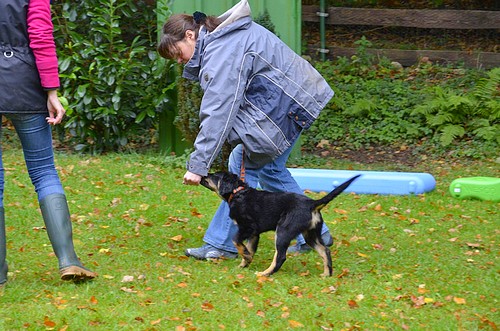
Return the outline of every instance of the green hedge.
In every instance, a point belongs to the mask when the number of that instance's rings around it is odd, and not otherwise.
[[[156,51],[157,35],[157,17],[155,8],[151,1],[125,0],[94,0],[80,1],[58,0],[53,6],[55,34],[62,81],[61,94],[69,100],[70,105],[64,127],[58,129],[61,138],[69,140],[77,150],[83,150],[95,153],[132,148],[150,143],[153,138],[151,132],[156,128],[157,114],[170,103],[163,90],[167,87],[165,71]]]

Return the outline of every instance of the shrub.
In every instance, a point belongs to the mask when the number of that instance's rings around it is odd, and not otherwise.
[[[449,146],[455,139],[465,137],[469,139],[474,139],[500,144],[500,94],[499,90],[500,84],[500,68],[496,68],[487,73],[487,77],[480,79],[476,86],[466,93],[459,93],[455,90],[438,86],[433,89],[434,93],[430,95],[427,101],[415,108],[414,114],[420,114],[424,115],[427,123],[434,131],[443,146]]]
[[[169,102],[163,90],[165,83],[165,71],[160,62],[156,50],[156,11],[147,2],[134,0],[92,0],[77,2],[66,0],[60,0],[53,6],[56,38],[62,81],[61,93],[69,100],[68,119],[65,124],[72,142],[76,143],[76,150],[86,150],[94,153],[122,149],[130,145],[132,140],[142,144],[151,139],[148,131],[154,127],[154,121],[157,115]]]
[[[314,151],[318,145],[325,146],[325,141],[334,147],[355,150],[370,146],[392,146],[413,145],[427,153],[443,154],[481,158],[494,154],[500,145],[499,94],[500,69],[496,68],[488,72],[435,66],[427,63],[408,68],[399,68],[383,59],[377,65],[373,64],[370,58],[363,55],[366,41],[362,39],[359,44],[359,53],[350,59],[342,58],[334,62],[315,63],[317,68],[327,80],[335,91],[336,95],[308,131],[303,134],[303,147],[307,150]]]

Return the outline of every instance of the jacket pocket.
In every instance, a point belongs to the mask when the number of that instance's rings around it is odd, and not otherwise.
[[[314,119],[298,102],[289,95],[286,92],[280,85],[266,76],[261,74],[253,76],[250,81],[245,92],[245,97],[246,101],[252,110],[253,116],[257,122],[261,122],[264,130],[276,130],[287,140],[289,145],[293,144],[300,134],[302,130],[309,128]]]
[[[46,105],[47,99],[46,93],[41,86],[39,75],[33,55],[30,53],[19,52],[15,50],[11,51],[0,52],[0,111],[5,112],[42,112],[48,110]]]

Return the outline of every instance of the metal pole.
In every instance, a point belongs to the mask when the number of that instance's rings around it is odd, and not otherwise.
[[[325,61],[326,55],[329,51],[326,47],[325,18],[328,17],[328,13],[325,9],[325,0],[320,0],[320,11],[316,14],[319,16],[320,26],[320,50],[319,50],[322,62],[323,61]]]

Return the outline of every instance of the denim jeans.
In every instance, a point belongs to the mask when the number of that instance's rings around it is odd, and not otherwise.
[[[299,186],[286,167],[286,163],[293,148],[293,145],[282,155],[273,161],[257,169],[250,169],[245,167],[245,180],[250,186],[255,188],[259,185],[264,190],[275,192],[291,192],[303,194],[303,190]],[[237,226],[229,217],[229,207],[227,203],[223,201],[216,212],[207,230],[203,239],[205,242],[219,249],[232,252],[237,252],[232,240],[238,230]],[[239,145],[234,148],[229,157],[229,171],[239,175],[243,156],[242,151],[242,145]],[[305,244],[304,238],[300,234],[297,238],[297,243],[301,244]],[[322,234],[328,231],[327,225],[323,224]]]
[[[54,158],[52,142],[52,131],[50,126],[46,121],[47,114],[41,114],[4,114],[13,124],[21,142],[24,156],[29,176],[37,194],[39,201],[48,195],[53,194],[65,194],[54,163]],[[0,207],[3,207],[3,202],[5,179],[5,172],[2,159],[2,151],[0,147]]]

